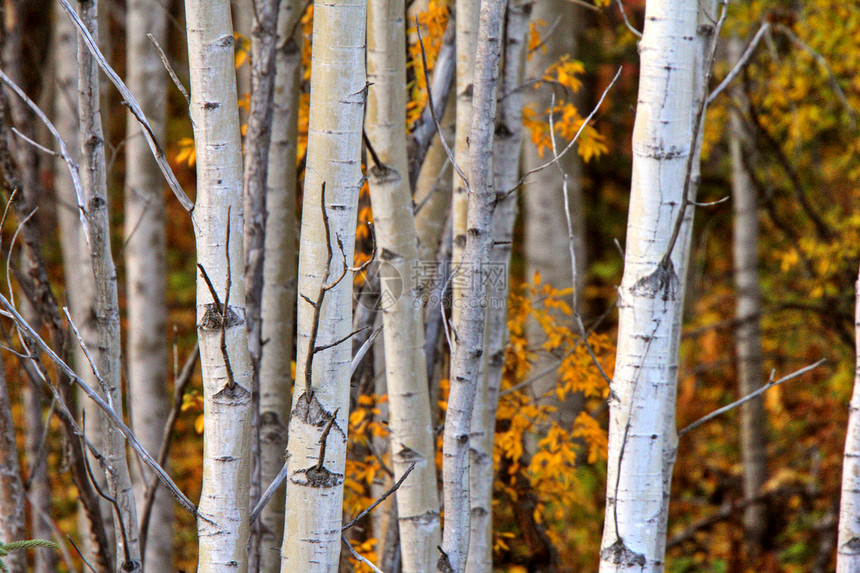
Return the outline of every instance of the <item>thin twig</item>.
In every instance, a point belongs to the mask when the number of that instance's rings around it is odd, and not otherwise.
[[[720,83],[718,87],[713,90],[707,99],[706,104],[709,105],[724,91],[745,67],[750,59],[762,38],[770,27],[770,24],[766,22],[760,28],[744,52],[731,71],[727,75],[725,79]]]
[[[383,328],[384,327],[380,326],[372,332],[355,354],[351,362],[350,377],[354,374],[359,364],[370,348]]]
[[[621,0],[616,0],[619,9],[623,17],[624,22],[629,31],[637,37],[641,39],[643,34],[637,30],[630,22],[627,15],[624,7]]]
[[[467,191],[470,189],[468,179],[456,161],[454,154],[445,139],[440,122],[437,115],[433,99],[432,90],[428,89],[427,93],[428,99],[428,106],[442,145],[445,150],[448,157],[458,174],[463,181]],[[425,49],[420,30],[420,24],[416,15],[417,35],[421,51],[423,71],[426,79],[429,75]]]
[[[186,510],[197,518],[197,512],[196,507],[181,491],[165,471],[146,451],[128,427],[117,414],[97,393],[60,358],[18,312],[5,296],[0,293],[0,303],[11,316],[16,323],[42,350],[72,382],[82,389],[106,414],[108,419],[122,434],[136,453],[159,477],[162,482]],[[50,385],[55,397],[59,399],[59,395],[54,387]]]
[[[497,201],[500,202],[516,191],[526,180],[529,176],[545,169],[561,159],[573,146],[577,141],[586,126],[590,123],[591,119],[595,116],[602,104],[609,91],[614,85],[618,79],[623,68],[620,66],[613,79],[603,92],[598,102],[592,111],[585,119],[573,138],[563,150],[554,158],[550,161],[540,166],[530,170],[523,175],[514,187],[501,194]]]
[[[326,446],[327,448],[327,439],[331,429],[335,421],[340,408],[337,408],[331,416],[325,427],[319,440],[320,446],[320,450],[318,462],[316,466],[316,470],[322,470],[324,465]]]
[[[355,558],[370,568],[375,573],[384,573],[367,559],[359,554],[352,546],[345,536],[343,534],[341,537],[343,542],[353,556]]]
[[[394,485],[385,492],[375,501],[369,506],[361,512],[352,520],[342,527],[341,531],[345,531],[354,526],[359,521],[372,511],[399,488],[415,467],[415,462],[413,462],[407,470],[403,474]]]
[[[185,210],[191,213],[194,208],[194,203],[186,195],[171,168],[162,149],[157,141],[145,114],[131,92],[119,76],[109,64],[101,52],[97,44],[76,12],[67,0],[58,0],[73,22],[85,44],[95,60],[123,97],[123,103],[131,112],[142,127],[143,131],[153,155],[170,188]]]
[[[72,538],[71,535],[67,534],[67,538],[82,560],[83,563],[94,573],[96,573],[96,571],[86,558]]]
[[[690,424],[678,432],[678,438],[707,422],[759,396],[771,388],[778,385],[793,379],[814,369],[826,362],[826,359],[822,359],[814,363],[798,370],[784,377],[769,383],[742,398],[714,411],[709,414]]]
[[[252,510],[249,516],[249,523],[253,524],[257,519],[274,494],[283,482],[285,479],[288,472],[288,461],[285,462],[279,472],[264,492],[260,499]]]
[[[93,358],[90,353],[88,348],[85,342],[73,320],[67,307],[62,308],[83,352],[100,387],[105,396],[107,403],[111,408],[115,408],[110,390],[100,374]]]
[[[66,164],[70,173],[78,204],[79,217],[83,228],[83,235],[89,245],[89,235],[86,215],[84,194],[79,174],[79,170],[58,130],[38,106],[27,96],[23,90],[0,69],[0,80],[12,89],[20,99],[22,99],[33,112],[48,129],[57,141],[60,155]]]
[[[166,70],[170,76],[174,84],[184,97],[188,106],[190,107],[191,103],[189,94],[172,67],[165,53],[157,41],[151,33],[146,33],[147,37],[153,45],[159,56]]]
[[[32,146],[41,151],[53,157],[58,157],[61,155],[59,153],[40,144],[27,136],[14,127],[11,128],[12,133],[19,137]]]
[[[704,124],[705,115],[708,105],[708,97],[702,97],[692,127],[691,142],[686,161],[684,183],[681,198],[681,206],[677,217],[665,252],[659,266],[664,269],[669,268],[670,258],[682,228],[687,207],[693,202],[688,196],[691,188],[693,164],[699,155],[696,151],[699,144],[699,136]],[[721,30],[727,16],[727,8],[728,0],[721,0],[722,9],[714,30],[710,53],[705,69],[703,84],[706,88],[712,76],[714,63]]]

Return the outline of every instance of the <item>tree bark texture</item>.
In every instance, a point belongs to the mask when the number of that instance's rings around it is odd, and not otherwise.
[[[234,43],[229,0],[187,0],[185,4],[191,86],[191,114],[194,127],[197,164],[197,197],[193,215],[199,272],[197,283],[197,325],[204,390],[204,421],[203,486],[198,507],[199,572],[246,572],[247,568],[250,457],[251,385],[252,372],[245,319],[242,190],[243,170],[233,50]]]
[[[685,266],[686,257],[683,239],[668,253],[670,238],[681,208],[688,157],[696,147],[693,141],[695,41],[698,3],[691,0],[651,1],[646,6],[646,22],[640,46],[640,84],[633,138],[633,167],[624,274],[619,292],[620,315],[616,367],[609,395],[610,417],[606,516],[600,561],[600,572],[625,571],[634,566],[644,571],[663,571],[669,483],[675,448],[674,407],[683,288],[676,268]]]
[[[261,482],[264,486],[273,480],[285,462],[292,387],[291,363],[293,356],[295,316],[297,258],[296,186],[297,138],[299,95],[301,88],[301,33],[295,33],[296,24],[301,16],[302,3],[297,0],[282,0],[279,9],[271,146],[269,150],[268,178],[266,202],[268,212],[265,235],[262,304],[262,337],[267,343],[260,361],[260,406]],[[282,485],[261,513],[261,572],[274,573],[280,570],[280,549],[283,541],[285,492],[287,487]]]
[[[438,557],[437,547],[441,539],[439,505],[436,480],[435,447],[424,352],[424,332],[420,285],[417,279],[418,247],[406,151],[406,77],[405,6],[403,0],[370,0],[368,7],[368,105],[365,129],[381,163],[370,168],[369,183],[378,252],[387,391],[389,402],[389,423],[394,479],[398,479],[414,464],[413,472],[396,493],[403,572],[431,571]]]
[[[137,120],[130,113],[127,118],[127,142],[125,148],[125,257],[128,323],[127,368],[132,426],[142,445],[153,454],[159,451],[170,405],[166,386],[168,358],[166,335],[167,310],[166,291],[166,258],[164,181]],[[167,9],[149,0],[130,0],[127,6],[126,27],[126,55],[127,83],[147,117],[156,140],[163,141],[167,99],[167,77],[162,63],[146,34],[151,34],[161,46],[167,45]],[[169,571],[173,565],[173,500],[162,491],[157,493],[152,509],[147,538],[143,540],[145,568],[157,571]],[[143,507],[146,483],[151,478],[147,473],[134,479],[136,507]]]
[[[469,139],[469,206],[461,273],[468,279],[462,301],[462,309],[455,326],[457,341],[451,367],[450,390],[446,414],[443,444],[443,483],[445,519],[441,557],[437,566],[438,571],[465,572],[469,543],[470,517],[469,456],[472,415],[484,348],[487,296],[484,272],[489,262],[493,243],[493,214],[496,202],[493,178],[493,140],[496,106],[496,89],[505,3],[501,0],[483,0],[481,6],[475,62],[473,111]]]
[[[509,290],[509,273],[514,227],[517,214],[517,194],[505,196],[506,191],[514,187],[518,181],[522,133],[522,91],[514,89],[521,84],[531,2],[509,0],[506,14],[503,67],[499,84],[493,152],[493,174],[496,196],[499,201],[495,209],[493,221],[493,243],[487,277],[487,298],[488,304],[484,353],[483,376],[480,380],[472,415],[470,445],[470,494],[471,528],[467,566],[466,570],[471,573],[491,573],[493,564],[492,504],[495,473],[493,447],[499,391],[505,362],[505,350],[508,340],[508,315],[507,298]]]
[[[345,267],[353,261],[358,196],[362,184],[361,161],[361,132],[366,98],[365,47],[366,0],[336,0],[332,2],[315,2],[313,29],[314,43],[311,70],[311,103],[299,257],[297,331],[297,380],[290,420],[285,527],[281,571],[336,571],[340,554],[343,488],[350,381],[351,344],[345,341],[351,332],[352,302],[352,276]]]
[[[78,110],[82,165],[81,178],[86,200],[86,215],[89,233],[89,250],[95,286],[97,345],[94,349],[95,364],[99,372],[102,395],[121,417],[123,410],[121,372],[121,354],[120,321],[116,269],[111,251],[106,169],[97,66],[82,38],[78,39]],[[115,515],[116,569],[122,571],[138,571],[142,568],[135,501],[126,456],[124,436],[111,425],[104,423],[101,449],[109,467],[104,468],[111,495],[116,499]],[[97,4],[95,0],[78,1],[79,16],[93,37],[98,42],[97,17]]]

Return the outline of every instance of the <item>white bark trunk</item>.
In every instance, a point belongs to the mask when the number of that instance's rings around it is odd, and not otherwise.
[[[519,160],[521,148],[523,95],[521,90],[514,90],[521,82],[531,3],[509,0],[506,20],[504,44],[504,65],[498,90],[499,101],[497,109],[493,154],[494,184],[497,195],[501,200],[495,209],[493,224],[493,241],[487,289],[488,309],[484,355],[486,361],[479,391],[476,395],[471,426],[470,478],[471,512],[471,527],[467,571],[471,573],[488,573],[492,571],[492,502],[495,473],[493,449],[498,394],[505,362],[505,348],[508,342],[507,311],[507,297],[509,290],[509,272],[514,226],[517,213],[517,194],[503,198],[505,192],[516,185],[519,173]]]
[[[762,383],[762,354],[760,320],[762,297],[759,275],[759,230],[758,197],[744,165],[744,142],[748,141],[740,113],[732,108],[730,115],[729,145],[732,162],[732,188],[734,215],[733,231],[735,280],[737,294],[736,313],[738,324],[735,334],[739,396],[745,396],[760,388]],[[744,476],[743,485],[744,497],[749,499],[759,495],[767,477],[765,418],[763,399],[759,397],[742,405],[740,410],[741,422],[741,444]],[[745,539],[751,554],[755,555],[760,551],[767,527],[765,502],[748,505],[744,512]],[[733,37],[728,44],[729,62],[737,62],[744,46],[737,37]]]
[[[455,0],[456,48],[456,66],[455,87],[456,99],[455,122],[454,160],[462,172],[468,176],[470,172],[470,150],[469,139],[473,116],[474,77],[476,62],[476,48],[479,13],[479,0]],[[465,276],[469,271],[464,267],[458,267],[463,258],[466,241],[468,207],[469,199],[466,184],[455,169],[453,175],[452,213],[453,235],[451,269],[459,276]],[[451,318],[452,324],[458,324],[461,302],[465,294],[464,281],[454,278],[451,283],[451,295],[452,301]]]
[[[128,345],[127,374],[131,400],[130,415],[133,428],[142,445],[153,454],[159,451],[168,412],[166,320],[165,204],[163,194],[164,181],[137,120],[129,114],[127,121],[125,200],[125,252],[128,311]],[[161,61],[146,34],[151,34],[162,46],[166,44],[167,9],[148,0],[131,0],[127,5],[126,38],[127,83],[147,117],[156,139],[163,140],[167,90],[167,78]],[[173,528],[173,500],[161,490],[153,504],[147,538],[143,539],[145,567],[155,571],[168,571],[172,568]],[[150,477],[148,472],[135,480],[135,499],[138,507],[143,507],[146,484]]]
[[[95,305],[98,343],[94,353],[96,365],[104,385],[101,390],[118,415],[122,416],[120,319],[117,286],[117,276],[111,249],[104,142],[99,97],[98,68],[83,40],[78,38],[78,102],[82,164],[81,176],[86,202],[90,256],[95,285]],[[102,440],[102,451],[110,467],[105,472],[111,495],[115,497],[119,516],[115,529],[116,549],[116,569],[123,571],[140,571],[141,560],[136,509],[125,449],[125,439],[113,426],[105,424]],[[78,1],[80,18],[97,41],[97,5],[95,0]]]
[[[262,339],[267,341],[260,363],[260,402],[261,482],[265,488],[274,479],[285,461],[292,386],[291,364],[295,324],[296,278],[297,264],[296,179],[298,108],[298,99],[301,86],[301,32],[290,36],[301,14],[302,3],[297,0],[282,0],[279,11],[272,139],[269,151],[266,228],[263,277],[262,310]],[[284,529],[285,486],[281,485],[261,514],[261,573],[275,573],[280,570],[280,552]]]
[[[470,190],[466,240],[461,274],[469,279],[465,289],[459,320],[455,321],[458,340],[452,362],[450,381],[451,385],[446,414],[443,447],[443,473],[445,524],[442,548],[443,554],[437,566],[439,570],[460,573],[465,570],[469,544],[470,524],[469,457],[471,420],[484,346],[487,294],[484,272],[489,261],[493,243],[493,215],[496,199],[493,180],[493,139],[500,46],[505,3],[501,0],[483,0],[481,6],[475,63],[473,111],[469,141],[470,162],[469,177]]]
[[[633,172],[624,274],[619,292],[620,319],[615,374],[610,389],[610,419],[606,516],[600,563],[601,573],[639,568],[643,571],[662,571],[668,501],[663,494],[670,481],[672,464],[665,459],[674,455],[674,390],[677,368],[677,350],[683,290],[676,268],[686,266],[685,241],[679,240],[668,259],[663,260],[681,204],[688,157],[696,149],[693,144],[695,39],[697,18],[697,3],[691,0],[651,1],[646,5],[646,24],[640,46],[641,63],[638,105],[633,137]]]
[[[198,262],[211,281],[217,301],[199,272],[197,283],[197,324],[204,389],[204,439],[203,484],[198,511],[199,573],[246,571],[249,505],[251,368],[245,319],[244,300],[242,186],[243,173],[229,0],[185,0],[191,86],[191,115],[194,126],[197,163],[197,198],[193,213]]]
[[[95,320],[95,283],[78,208],[78,200],[67,166],[61,158],[56,158],[53,167],[54,187],[58,203],[58,212],[65,283],[76,287],[66,290],[66,305],[88,347],[94,349],[98,345]],[[76,160],[80,154],[73,143],[78,141],[78,107],[76,49],[77,35],[74,25],[58,2],[54,8],[54,27],[53,32],[55,73],[54,118],[55,126],[69,147],[69,151]],[[93,518],[87,515],[82,497],[80,528],[83,532],[89,527],[90,533],[84,536],[83,552],[89,561],[102,571],[110,561],[110,547],[98,548],[99,540],[105,534],[98,530],[102,528],[111,536],[112,519],[110,506],[105,500],[96,499],[95,506],[101,505],[101,513],[107,521],[93,526],[86,523]],[[97,444],[105,422],[97,406],[81,394],[81,399],[88,423],[86,428],[87,436]],[[73,352],[75,369],[90,387],[97,388],[98,384],[79,345],[73,344]]]
[[[362,180],[360,156],[362,121],[366,96],[365,51],[366,0],[339,0],[315,3],[313,29],[314,42],[311,75],[311,99],[308,146],[299,259],[297,365],[297,386],[290,421],[285,530],[281,571],[336,571],[339,558],[351,356],[350,343],[338,343],[351,333],[352,277],[350,273],[321,297],[325,279],[329,287],[353,260],[357,201]],[[323,185],[328,228],[324,225],[321,205]]]
[[[436,548],[441,538],[435,463],[435,438],[433,432],[425,361],[421,290],[415,267],[418,258],[417,237],[409,182],[406,149],[406,76],[404,6],[403,0],[371,0],[368,5],[368,68],[369,96],[365,130],[382,164],[370,168],[369,188],[374,212],[374,224],[380,261],[381,308],[383,313],[385,352],[385,370],[389,402],[389,422],[394,478],[398,479],[415,463],[413,472],[396,493],[403,572],[431,571],[438,556]]]
[[[860,570],[860,508],[860,275],[855,286],[855,329],[858,352],[855,373],[854,389],[849,407],[849,416],[844,455],[841,494],[837,549],[837,573],[853,573]]]

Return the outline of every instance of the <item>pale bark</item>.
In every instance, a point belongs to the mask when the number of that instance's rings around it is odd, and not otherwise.
[[[465,570],[469,544],[470,516],[469,457],[471,422],[483,351],[486,316],[487,290],[484,274],[493,247],[493,214],[496,202],[493,178],[493,139],[500,46],[505,3],[500,0],[482,0],[475,63],[473,111],[469,136],[470,168],[468,172],[470,189],[467,228],[462,274],[469,278],[465,288],[459,320],[455,322],[458,341],[452,361],[449,398],[446,413],[443,447],[443,475],[445,523],[441,557],[438,566],[439,570],[459,573]]]
[[[509,0],[505,26],[503,67],[499,84],[493,155],[494,184],[499,202],[495,209],[493,221],[493,244],[490,260],[487,293],[488,303],[483,373],[472,414],[470,463],[471,529],[466,571],[473,573],[491,573],[493,563],[492,504],[495,473],[493,448],[498,397],[505,361],[505,350],[509,336],[507,324],[507,297],[509,290],[509,272],[514,226],[517,214],[517,194],[505,195],[506,191],[517,184],[522,135],[522,112],[523,98],[521,90],[513,91],[521,82],[531,2]]]
[[[64,277],[66,283],[76,287],[65,290],[66,305],[78,329],[88,348],[94,349],[98,346],[95,315],[95,283],[79,211],[77,207],[78,201],[68,167],[61,158],[55,158],[53,166],[54,189],[58,203],[57,214],[60,232]],[[54,28],[52,32],[54,49],[54,124],[76,160],[79,154],[73,143],[78,141],[78,107],[76,53],[77,34],[74,25],[58,2],[54,7]],[[110,547],[101,545],[107,534],[111,536],[112,519],[110,505],[98,496],[91,486],[87,486],[88,491],[79,492],[82,506],[81,530],[85,531],[89,522],[89,534],[84,534],[84,555],[101,571],[107,570],[110,560]],[[96,405],[81,395],[87,422],[85,429],[90,440],[97,444],[106,423]],[[77,371],[90,387],[97,388],[98,384],[81,347],[75,343],[68,352]],[[74,475],[89,483],[85,468],[81,467]],[[76,449],[80,454],[79,462],[83,463],[83,453],[79,445]],[[65,389],[67,400],[71,395],[71,390]],[[76,480],[79,490],[82,485]],[[45,557],[37,557],[37,562]]]
[[[739,396],[745,396],[760,388],[762,381],[762,347],[760,321],[762,306],[758,251],[759,237],[758,197],[744,165],[745,142],[749,142],[739,112],[733,108],[730,112],[729,146],[732,162],[732,189],[734,213],[733,242],[735,284],[737,293],[736,312],[735,350],[737,358],[738,388]],[[740,407],[741,427],[741,446],[743,461],[743,490],[746,500],[758,496],[767,478],[766,423],[763,399],[759,397],[744,404]],[[752,555],[761,551],[761,544],[767,531],[766,503],[749,504],[744,511],[745,540]],[[729,60],[734,63],[741,55],[743,47],[738,37],[733,37],[728,44]]]
[[[279,8],[272,137],[268,161],[267,212],[263,274],[262,311],[262,338],[267,341],[260,362],[260,404],[261,482],[264,486],[273,480],[285,462],[292,386],[291,362],[295,323],[296,280],[297,264],[296,180],[298,109],[298,99],[301,87],[301,33],[293,34],[296,23],[301,16],[302,3],[297,0],[282,0]],[[261,513],[261,572],[274,573],[280,570],[280,548],[283,541],[285,488],[283,484]]]
[[[476,64],[476,47],[479,13],[479,0],[455,0],[456,48],[456,72],[455,89],[456,97],[454,155],[454,160],[464,174],[470,174],[470,150],[469,139],[473,116],[474,77]],[[452,281],[451,288],[452,301],[451,318],[453,324],[458,324],[461,302],[466,293],[462,280],[457,279],[470,271],[460,266],[463,256],[466,243],[468,204],[469,200],[467,184],[455,169],[453,175],[452,213],[453,236],[451,269],[458,274]]]
[[[99,96],[98,68],[83,39],[78,39],[78,110],[82,165],[81,176],[86,202],[86,216],[88,224],[90,257],[95,284],[95,307],[98,343],[93,353],[100,377],[101,391],[108,402],[120,416],[123,410],[121,364],[120,322],[116,270],[111,250],[105,155]],[[102,452],[109,467],[104,469],[111,495],[116,499],[117,523],[115,528],[117,570],[136,571],[141,569],[140,543],[135,503],[125,450],[125,441],[121,433],[106,423],[102,440]],[[97,42],[97,5],[95,0],[78,1],[81,20]]]
[[[451,177],[452,168],[446,151],[437,133],[433,139],[421,168],[415,187],[414,195],[416,207],[415,224],[418,241],[418,260],[423,264],[429,264],[436,261],[436,257],[448,217],[451,201],[453,181]],[[440,121],[445,142],[453,142],[455,111],[453,91],[444,116]]]
[[[233,39],[229,0],[185,0],[191,91],[191,114],[194,127],[197,164],[197,198],[193,214],[199,272],[197,283],[197,325],[204,390],[204,420],[203,486],[198,510],[199,572],[247,571],[247,555],[249,504],[251,394],[252,368],[249,355],[244,303],[242,191],[242,160],[233,53]],[[203,271],[212,283],[213,294],[204,279]]]
[[[279,0],[253,0],[253,25],[251,37],[251,88],[245,145],[244,196],[244,213],[246,223],[244,229],[246,295],[245,299],[249,349],[253,367],[252,392],[252,417],[250,497],[254,504],[259,499],[261,492],[260,373],[260,363],[263,351],[262,324],[262,299],[267,209],[266,204],[269,155],[271,141],[275,80],[275,64],[278,32],[277,27]],[[255,522],[251,524],[249,567],[253,572],[259,569],[260,553],[260,524]]]
[[[351,344],[342,342],[351,332],[352,277],[344,267],[353,261],[357,202],[362,180],[360,156],[362,121],[366,97],[365,42],[366,0],[337,0],[333,2],[315,2],[314,9],[310,117],[299,256],[298,291],[297,386],[290,420],[285,529],[281,573],[296,571],[336,571],[340,554],[343,488],[350,381]]]
[[[676,268],[686,266],[685,241],[679,240],[669,254],[669,242],[681,207],[689,155],[696,152],[693,137],[696,48],[697,1],[651,1],[646,6],[646,22],[640,46],[640,84],[633,138],[633,167],[624,274],[619,292],[619,332],[614,379],[610,387],[610,417],[606,515],[600,562],[600,573],[629,570],[662,571],[668,504],[666,488],[670,481],[676,438],[674,432],[674,402],[683,290]]]
[[[380,284],[387,390],[389,401],[389,423],[394,479],[398,480],[414,464],[413,472],[396,493],[403,572],[431,571],[435,563],[441,535],[435,464],[435,446],[423,348],[424,342],[421,289],[415,267],[418,257],[418,246],[409,181],[406,148],[406,78],[404,0],[371,0],[368,5],[367,56],[369,91],[365,129],[381,163],[370,168],[369,185],[379,257]]]
[[[860,507],[860,275],[855,285],[855,328],[857,348],[854,388],[849,408],[849,415],[844,454],[837,548],[837,573],[852,573],[860,570]]]
[[[167,381],[168,353],[166,339],[167,304],[166,299],[166,263],[164,181],[137,120],[130,113],[127,118],[127,141],[125,149],[125,258],[128,320],[127,375],[131,400],[130,415],[135,434],[146,449],[153,454],[159,452],[169,407]],[[147,117],[156,140],[163,140],[167,98],[167,74],[147,35],[151,34],[160,45],[166,45],[167,8],[149,0],[130,0],[127,7],[126,31],[126,55],[127,83]],[[164,492],[159,492],[152,507],[147,538],[142,540],[145,568],[156,571],[168,571],[172,568],[173,540],[173,500]],[[134,476],[136,507],[143,508],[146,485],[150,475]]]
[[[21,471],[16,443],[16,434],[12,415],[11,404],[5,373],[5,366],[0,359],[0,540],[6,543],[26,539],[25,524],[25,492],[21,477]],[[19,551],[10,553],[3,558],[10,571],[26,571],[26,552]]]
[[[582,188],[582,159],[572,151],[562,157],[558,164],[568,175],[568,191],[575,239],[574,244],[577,284],[571,285],[571,264],[567,234],[561,231],[566,225],[562,179],[557,168],[548,168],[531,175],[523,187],[523,246],[526,263],[526,280],[531,281],[536,271],[540,272],[542,281],[561,289],[573,286],[581,293],[586,278],[587,260],[585,237],[586,227]],[[543,45],[531,53],[526,63],[526,78],[540,79],[549,67],[556,63],[565,55],[576,58],[579,48],[579,37],[583,27],[583,9],[566,0],[535,1],[531,17],[533,23],[544,23],[538,27]],[[546,121],[546,111],[550,109],[554,89],[556,102],[571,97],[551,84],[545,83],[538,88],[528,87],[524,90],[527,104],[531,106],[541,121]],[[535,145],[526,137],[527,141],[523,146],[523,167],[526,172],[542,165],[549,160],[547,151],[541,158]],[[527,335],[532,345],[539,345],[545,337],[541,329],[530,323]],[[534,368],[541,371],[548,361],[539,359]],[[583,98],[576,98],[578,106]]]

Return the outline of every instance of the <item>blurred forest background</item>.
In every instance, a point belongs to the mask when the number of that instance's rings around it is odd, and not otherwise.
[[[679,429],[739,398],[738,332],[752,320],[760,325],[761,360],[753,376],[761,384],[824,358],[825,365],[764,393],[758,438],[765,451],[765,473],[757,497],[745,495],[740,412],[737,408],[681,436],[672,487],[666,571],[823,573],[834,570],[842,459],[855,362],[853,289],[860,253],[860,141],[855,110],[860,108],[860,7],[855,2],[754,0],[730,4],[717,55],[712,88],[721,82],[764,23],[769,25],[733,85],[710,104],[705,125],[700,183],[697,208],[685,303],[677,402]],[[495,430],[492,558],[499,571],[592,571],[600,550],[606,482],[607,386],[580,340],[572,309],[570,260],[559,172],[553,166],[521,190],[511,263],[508,324],[510,332]],[[570,181],[580,271],[579,306],[595,355],[611,377],[615,352],[617,284],[621,281],[631,166],[631,139],[638,79],[636,30],[642,30],[645,1],[607,2],[596,5],[576,0],[536,0],[529,25],[523,111],[523,166],[551,158],[549,107],[560,146],[574,135],[621,65],[622,73],[577,145],[578,157],[564,162]],[[6,378],[25,484],[34,497],[33,466],[43,461],[47,471],[49,534],[63,547],[56,570],[82,566],[66,535],[78,540],[77,492],[69,473],[59,425],[49,401],[39,401],[15,352],[24,352],[8,320],[2,326]],[[350,519],[386,489],[386,397],[373,389],[380,365],[378,342],[355,384],[364,389],[351,412],[343,513]],[[168,396],[195,344],[196,265],[192,224],[165,186],[168,319],[164,333],[171,355],[164,392]],[[63,61],[57,57],[55,28],[65,16],[51,2],[6,0],[5,45],[20,41],[15,59],[23,90],[51,115]],[[125,308],[124,248],[130,222],[123,206],[127,114],[116,91],[105,86],[102,96],[113,248],[117,261],[121,309]],[[194,372],[179,399],[167,468],[186,496],[196,501],[201,487],[203,400],[199,370]],[[62,306],[75,288],[64,272],[58,221],[63,200],[56,197],[54,161],[42,153],[35,169],[45,193],[27,226],[38,230],[54,294]],[[760,233],[749,249],[756,253],[761,305],[753,314],[739,319],[733,181],[743,171]],[[183,95],[171,85],[166,96],[165,152],[184,190],[195,189],[195,157],[191,127]],[[21,260],[25,208],[6,217],[2,237],[6,296],[27,304],[17,285],[28,278]],[[103,0],[99,24],[105,53],[120,76],[126,77],[126,3],[122,0]],[[442,0],[414,0],[407,10],[419,20],[431,70],[441,45],[450,7]],[[298,23],[304,69],[298,132],[298,183],[303,180],[313,8],[307,4]],[[183,9],[178,1],[159,3],[169,13],[164,51],[183,84],[188,84]],[[407,124],[417,121],[427,99],[420,45],[409,23]],[[196,527],[191,515],[176,505],[172,557],[177,570],[194,571],[197,556]],[[236,3],[236,56],[242,117],[247,118],[250,28]],[[378,537],[381,526],[368,520],[348,533],[355,550],[377,563],[384,559],[386,540]],[[365,223],[374,217],[366,186],[360,198],[356,264],[368,259],[373,246]],[[433,384],[437,425],[447,404],[447,368],[437,366]],[[758,536],[750,536],[744,515],[752,504],[761,509]],[[42,126],[31,126],[31,137],[53,148]],[[353,288],[359,298],[367,277],[358,275]],[[33,418],[45,420],[44,431],[33,428]],[[343,565],[367,571],[349,557]],[[46,530],[29,526],[30,538]],[[375,511],[384,517],[390,500]]]

